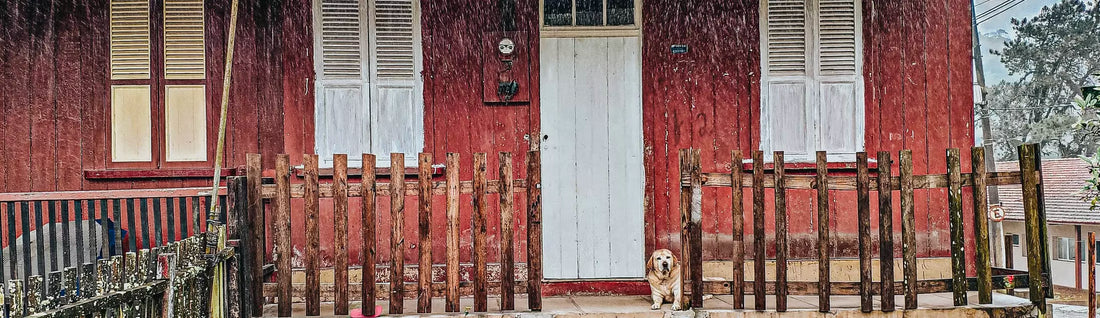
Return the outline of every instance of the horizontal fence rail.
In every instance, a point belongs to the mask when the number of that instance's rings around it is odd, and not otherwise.
[[[541,205],[539,152],[530,151],[525,160],[526,178],[513,179],[514,158],[510,152],[498,153],[499,171],[488,171],[489,156],[484,153],[472,154],[472,180],[460,180],[461,154],[448,153],[444,159],[444,181],[432,181],[436,170],[431,153],[418,154],[416,172],[406,181],[405,154],[391,153],[388,179],[380,182],[374,154],[362,154],[359,182],[348,182],[348,155],[338,154],[332,157],[332,182],[321,183],[317,155],[302,156],[301,183],[293,183],[289,155],[276,155],[273,182],[264,185],[260,155],[249,154],[246,180],[247,208],[236,211],[229,224],[237,229],[230,237],[251,238],[249,247],[242,247],[252,273],[241,282],[252,289],[244,301],[258,317],[262,311],[265,297],[275,297],[277,304],[277,315],[284,317],[291,315],[295,288],[291,273],[297,269],[304,270],[305,315],[320,315],[321,291],[320,232],[332,233],[333,285],[331,291],[334,315],[348,315],[351,299],[347,245],[349,240],[361,242],[359,296],[360,308],[365,316],[375,315],[376,301],[381,296],[389,302],[388,314],[403,314],[406,298],[415,297],[417,313],[431,313],[434,298],[442,298],[446,312],[461,312],[459,300],[464,294],[473,296],[473,312],[487,312],[490,290],[500,294],[500,311],[514,310],[516,293],[527,293],[528,310],[541,311]],[[490,218],[499,221],[499,263],[499,280],[490,282],[488,273],[490,250],[487,239]],[[527,233],[526,281],[516,281],[515,234],[522,229]],[[405,256],[409,243],[416,243],[416,282],[405,282]],[[463,194],[471,198],[470,229],[462,228],[465,220],[460,220],[460,198]],[[332,208],[334,218],[329,229],[320,225],[321,198]],[[275,278],[273,283],[266,283],[262,276],[267,253],[274,256]],[[445,263],[434,265],[431,246],[445,241]],[[405,213],[415,213],[416,237],[406,237]],[[362,231],[352,238],[348,232],[348,215],[359,217]],[[303,248],[301,268],[292,267],[293,252],[298,245]],[[460,265],[459,250],[469,247],[472,265]],[[390,247],[377,246],[378,231],[388,232]],[[274,246],[265,246],[265,227],[274,231]],[[431,220],[446,219],[444,232],[434,231]],[[377,250],[388,247],[391,256],[389,260],[378,259]],[[445,207],[433,210],[433,200],[440,196]],[[525,196],[526,206],[517,206],[515,198],[519,193]],[[379,277],[375,270],[380,265],[388,265],[388,269],[381,273],[389,278]],[[304,224],[292,223],[293,215],[304,215]],[[376,225],[387,218],[391,228],[383,230]],[[387,200],[390,211],[379,211],[379,203]],[[304,234],[305,242],[293,242],[298,233]],[[406,198],[415,198],[416,206],[406,206]],[[434,275],[432,269],[442,266],[442,276]],[[488,194],[510,194],[491,200]],[[349,198],[359,198],[359,205],[349,204]],[[514,216],[524,216],[526,222],[516,222]],[[270,212],[271,219],[265,219],[265,210]]]
[[[688,149],[680,150],[681,218],[683,244],[681,257],[686,265],[681,274],[686,287],[692,291],[686,302],[695,308],[702,307],[703,294],[733,294],[733,309],[744,309],[745,294],[753,294],[755,310],[766,310],[765,295],[775,295],[775,311],[786,311],[788,295],[819,295],[819,311],[830,312],[830,295],[860,295],[861,312],[873,312],[873,295],[880,296],[880,311],[895,311],[894,294],[904,295],[903,309],[917,309],[918,294],[951,292],[955,306],[967,306],[967,290],[977,290],[980,304],[992,304],[992,289],[1031,288],[1030,298],[1040,308],[1045,308],[1045,286],[1049,286],[1049,265],[1045,265],[1045,221],[1041,199],[1041,166],[1037,145],[1023,145],[1019,147],[1020,171],[1004,172],[986,172],[984,149],[976,147],[971,150],[971,173],[962,173],[959,149],[947,149],[946,154],[947,174],[913,175],[913,154],[907,150],[898,153],[898,174],[893,173],[893,152],[878,152],[876,171],[870,171],[867,153],[856,153],[855,175],[830,175],[826,152],[816,152],[816,170],[810,175],[790,175],[785,172],[783,151],[774,152],[770,162],[765,162],[763,151],[751,153],[751,173],[737,164],[730,173],[701,172],[700,150]],[[1025,273],[991,268],[989,258],[986,187],[997,185],[1021,185],[1023,189],[1029,249],[1029,271]],[[947,209],[950,218],[951,256],[951,279],[917,279],[916,235],[913,193],[915,189],[947,189]],[[703,197],[703,187],[721,187],[732,188],[732,281],[702,280],[702,223],[715,221],[702,219],[702,201],[720,199]],[[788,221],[786,191],[793,189],[816,190],[816,205],[818,282],[789,282],[787,278],[789,250],[787,238]],[[832,241],[829,216],[830,191],[856,191],[859,250],[859,282],[833,282],[830,278],[830,254]],[[773,212],[775,223],[775,281],[766,281],[765,215]],[[894,278],[894,217],[901,215],[901,280]],[[871,216],[872,191],[877,192],[879,251],[872,250]],[[967,262],[964,247],[965,226],[972,226],[975,234],[976,259]],[[745,223],[742,200],[744,190],[752,194],[752,219]],[[747,281],[743,271],[747,254],[753,258],[754,281]],[[752,226],[753,249],[747,252],[742,234],[746,226]],[[766,189],[774,189],[774,211],[766,211]],[[877,257],[879,261],[879,282],[873,282],[872,260]],[[970,205],[975,212],[972,220],[963,220],[964,203]],[[737,149],[730,154],[732,162],[741,164],[744,155]],[[966,264],[976,267],[977,277],[966,277]],[[964,202],[963,188],[970,188],[973,193],[971,202]],[[894,195],[900,196],[900,211],[894,211]]]

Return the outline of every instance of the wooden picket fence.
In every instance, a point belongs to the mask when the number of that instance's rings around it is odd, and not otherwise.
[[[879,294],[882,312],[895,311],[895,295],[900,292],[904,297],[904,309],[917,309],[918,294],[952,291],[954,306],[967,305],[967,291],[974,287],[978,292],[980,304],[991,304],[993,288],[1029,287],[1030,297],[1040,310],[1045,310],[1045,298],[1050,297],[1049,280],[1050,266],[1042,199],[1040,160],[1037,144],[1019,146],[1020,172],[987,172],[982,147],[972,148],[972,173],[962,173],[959,149],[948,149],[946,155],[947,170],[945,174],[914,175],[911,150],[899,152],[899,174],[893,175],[891,152],[878,152],[877,175],[869,175],[867,153],[856,153],[856,176],[829,176],[826,152],[816,152],[816,173],[812,175],[786,175],[783,152],[774,152],[772,161],[773,173],[766,174],[764,155],[760,150],[752,153],[752,174],[746,175],[738,167],[727,173],[707,173],[701,171],[700,152],[694,149],[680,150],[681,208],[682,237],[686,237],[681,257],[686,265],[681,278],[692,292],[688,301],[694,307],[702,307],[703,294],[732,294],[734,299],[734,309],[744,309],[744,295],[775,295],[775,311],[786,312],[788,294],[818,295],[820,312],[830,311],[830,295],[860,295],[862,312],[873,312],[873,295]],[[986,188],[999,185],[1022,185],[1028,253],[1028,272],[1023,274],[990,267],[988,238]],[[915,189],[932,189],[947,188],[950,226],[952,278],[940,280],[917,280],[916,235],[913,194]],[[702,273],[702,222],[702,217],[703,187],[732,187],[733,281],[704,281]],[[792,189],[816,189],[817,258],[819,280],[815,282],[788,282],[788,258],[786,192]],[[829,277],[831,233],[829,226],[829,191],[857,191],[860,282],[831,282]],[[775,282],[766,282],[765,223],[765,188],[774,189],[775,242]],[[745,256],[743,229],[742,195],[745,188],[752,192],[754,281],[746,281],[744,272]],[[886,284],[872,282],[872,237],[870,221],[871,191],[878,192],[880,282],[895,282]],[[896,281],[894,276],[893,193],[900,195],[902,246],[902,282]],[[964,226],[974,226],[976,251],[976,278],[966,278],[966,259],[964,251]],[[963,220],[963,204],[973,204],[974,220]],[[765,297],[753,297],[757,311],[766,309]],[[963,187],[972,188],[972,202],[964,202]],[[731,153],[733,164],[742,162],[742,153],[736,150]]]
[[[516,292],[527,292],[528,310],[541,311],[541,202],[539,153],[531,150],[526,157],[526,179],[513,179],[513,154],[500,152],[498,179],[488,180],[486,153],[473,154],[473,180],[460,180],[460,154],[448,153],[445,162],[446,181],[433,182],[432,154],[419,153],[416,181],[405,181],[404,153],[390,154],[389,182],[379,182],[375,175],[376,157],[370,154],[362,154],[361,182],[348,184],[347,155],[333,155],[332,183],[319,183],[318,155],[303,155],[302,183],[292,185],[290,159],[285,153],[276,157],[274,171],[274,184],[263,184],[260,154],[247,155],[247,190],[238,192],[246,197],[237,201],[247,201],[247,209],[236,216],[230,215],[231,238],[241,238],[243,259],[250,261],[241,284],[250,290],[242,293],[254,314],[262,312],[265,297],[276,297],[278,315],[284,317],[292,315],[292,231],[304,230],[306,241],[304,245],[305,302],[307,315],[318,315],[320,311],[320,230],[318,219],[320,198],[331,199],[333,205],[334,315],[347,315],[349,311],[348,216],[358,214],[362,221],[361,237],[350,238],[364,244],[360,263],[362,270],[360,306],[367,317],[376,313],[376,297],[389,294],[389,314],[402,314],[407,291],[416,293],[418,314],[431,312],[433,298],[442,295],[447,312],[460,312],[459,296],[472,294],[474,301],[473,312],[488,312],[488,290],[499,287],[502,311],[514,310]],[[500,223],[500,281],[489,283],[487,270],[488,252],[487,238],[489,193],[526,193],[526,207],[515,207],[514,195],[499,195],[498,207]],[[404,283],[406,241],[404,225],[406,197],[416,197],[418,218],[418,251],[417,284]],[[459,201],[460,195],[470,195],[473,200],[471,282],[461,281],[459,260],[460,238]],[[392,223],[389,268],[392,281],[380,282],[373,271],[380,262],[376,256],[376,221],[387,217]],[[526,212],[527,281],[516,282],[514,251],[514,233],[518,230],[512,216],[514,212]],[[432,281],[432,248],[433,238],[445,236],[446,247],[445,280],[442,284]],[[273,225],[276,282],[265,284],[262,274],[265,254],[271,249],[264,246],[264,224]],[[446,196],[446,233],[431,233],[432,196]],[[304,201],[305,224],[291,224],[291,199]],[[389,214],[376,212],[379,196],[390,198]],[[270,205],[275,219],[264,220],[265,205]],[[348,197],[360,197],[359,207],[348,205]]]
[[[227,205],[225,192],[219,194],[219,202],[209,202],[210,188],[184,188],[178,189],[114,190],[22,193],[0,193],[0,216],[6,216],[0,231],[8,243],[5,253],[0,253],[0,262],[9,268],[0,272],[0,281],[5,287],[0,290],[0,317],[68,317],[100,314],[104,316],[137,317],[206,317],[209,298],[210,270],[215,262],[224,262],[233,251],[208,251],[217,258],[204,256],[213,237],[204,234],[210,221],[217,225],[222,215],[211,219],[206,215],[210,204],[219,204],[224,212]]]

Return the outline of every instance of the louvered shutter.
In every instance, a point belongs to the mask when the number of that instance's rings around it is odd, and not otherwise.
[[[815,81],[817,85],[816,99],[818,136],[817,149],[840,154],[852,154],[863,149],[863,82],[859,65],[860,51],[859,40],[859,28],[860,6],[858,0],[817,0],[817,35],[816,48],[817,69]]]
[[[370,85],[368,69],[368,50],[367,41],[369,8],[364,2],[369,0],[315,0],[315,55],[317,72],[315,119],[316,131],[315,138],[316,150],[322,161],[322,166],[331,166],[332,153],[352,154],[348,159],[357,158],[357,154],[370,152],[371,119],[370,115]]]
[[[417,0],[373,0],[372,49],[372,72],[373,80],[370,119],[374,124],[370,140],[373,153],[384,154],[393,152],[416,153],[423,151],[423,104],[421,82],[419,78],[420,54],[419,4]],[[415,156],[406,156],[407,165],[415,165]]]
[[[149,0],[110,0],[110,32],[111,36],[110,43],[111,79],[150,79],[150,5]]]
[[[813,142],[812,133],[813,129],[812,114],[806,106],[812,87],[812,78],[808,75],[811,58],[809,48],[810,20],[808,14],[808,0],[774,0],[762,2],[762,12],[767,15],[761,19],[764,43],[765,79],[762,83],[763,122],[761,126],[762,132],[762,149],[766,151],[785,151],[791,158],[808,157]]]
[[[164,70],[166,79],[205,79],[205,48],[204,7],[203,0],[164,0]]]
[[[839,154],[853,153],[862,149],[863,132],[862,85],[860,54],[860,0],[763,0],[761,4],[762,65],[764,76],[762,87],[761,149],[767,151],[783,150],[794,161],[812,160],[815,151],[824,150]]]

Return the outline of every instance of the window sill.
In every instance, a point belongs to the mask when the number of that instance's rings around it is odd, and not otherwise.
[[[83,172],[85,179],[92,180],[142,179],[169,179],[192,178],[212,178],[214,175],[214,168],[181,168],[177,169],[107,169],[85,170]],[[221,176],[232,176],[237,174],[238,169],[230,168],[225,168],[221,169]]]

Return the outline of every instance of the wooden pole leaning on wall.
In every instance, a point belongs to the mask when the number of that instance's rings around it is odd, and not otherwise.
[[[860,308],[861,312],[868,313],[873,311],[872,264],[872,254],[871,256],[872,244],[871,239],[869,186],[870,184],[867,162],[868,160],[866,152],[858,152],[856,155],[857,177],[857,207],[858,229],[860,289],[859,287],[860,299]]]
[[[362,154],[362,169],[361,186],[362,190],[361,207],[361,222],[362,230],[360,239],[363,245],[363,250],[361,254],[362,262],[361,293],[362,301],[361,306],[363,314],[367,317],[382,314],[376,311],[376,265],[377,259],[376,226],[377,220],[376,211],[377,189],[375,172],[376,162],[376,156],[372,154]]]
[[[900,189],[899,193],[901,204],[902,226],[902,250],[903,290],[905,301],[904,308],[908,310],[917,309],[918,299],[917,282],[916,233],[914,206],[913,171],[912,150],[902,150],[899,155],[899,169]]]
[[[879,253],[880,259],[880,304],[882,312],[890,312],[895,311],[894,266],[893,216],[892,201],[892,158],[890,152],[880,151],[878,155],[878,177],[879,229],[880,249]]]
[[[788,266],[787,261],[789,253],[788,242],[788,219],[786,201],[785,176],[785,164],[784,153],[781,151],[776,151],[773,155],[774,168],[775,198],[775,240],[776,262],[776,278],[775,282],[776,312],[783,312],[787,311],[789,287],[788,286]]]
[[[527,152],[527,180],[526,184],[527,206],[527,257],[528,279],[527,289],[529,311],[541,311],[542,305],[541,285],[543,276],[542,267],[542,230],[541,163],[540,152],[536,150]]]
[[[460,185],[459,175],[460,169],[460,153],[447,153],[445,170],[446,176],[446,215],[447,219],[446,248],[446,312],[460,312],[460,307],[459,299],[460,267],[459,259],[460,231],[459,209]]]
[[[972,147],[972,158],[973,220],[975,238],[976,258],[975,262],[976,268],[979,304],[992,304],[993,299],[992,292],[992,272],[990,260],[989,226],[987,216],[987,173],[985,161],[984,147]]]
[[[418,254],[418,298],[417,313],[430,313],[432,305],[432,233],[431,229],[432,199],[431,189],[432,177],[432,153],[420,153],[418,159],[418,225],[419,244],[417,248]]]
[[[967,293],[966,266],[962,198],[962,183],[959,148],[948,149],[946,153],[949,185],[948,186],[948,209],[950,220],[952,283],[953,305],[958,306],[965,306],[967,302]]]
[[[275,181],[276,185],[275,212],[275,224],[280,225],[273,227],[276,237],[275,245],[278,291],[278,317],[290,317],[292,313],[292,286],[291,282],[292,274],[291,261],[293,246],[292,248],[291,232],[293,227],[290,215],[290,199],[291,195],[290,186],[290,167],[289,156],[285,154],[279,154],[276,158],[276,164]],[[180,264],[184,264],[181,259]]]
[[[754,274],[753,287],[754,309],[758,311],[766,310],[766,269],[765,224],[765,210],[764,165],[763,155],[762,151],[757,150],[752,153],[753,175],[752,174],[753,224],[753,256]]]
[[[732,204],[731,208],[732,228],[732,246],[733,250],[731,253],[733,280],[732,284],[733,304],[733,309],[744,309],[744,287],[745,283],[744,262],[744,255],[745,251],[744,242],[744,231],[743,227],[744,221],[744,209],[742,181],[742,166],[743,156],[741,150],[733,150],[731,154],[731,194]]]
[[[1038,186],[1039,182],[1037,174],[1037,147],[1033,144],[1026,144],[1018,146],[1018,152],[1021,175],[1021,184],[1025,224],[1027,265],[1029,274],[1029,297],[1033,304],[1042,312],[1046,312],[1046,296],[1044,281],[1044,261],[1050,255],[1045,255],[1041,245],[1046,239],[1042,230],[1045,221],[1040,210]]]
[[[474,265],[473,285],[474,293],[474,312],[487,312],[488,285],[487,270],[487,204],[487,153],[475,153],[473,160],[474,177],[473,184],[474,191],[472,196],[474,209],[472,226],[473,242],[473,253],[472,257]]]
[[[819,150],[816,154],[816,174],[815,185],[817,192],[818,242],[817,241],[818,257],[818,285],[819,307],[819,312],[830,312],[830,300],[831,287],[830,280],[830,247],[829,206],[827,158],[827,153]]]
[[[305,154],[303,158],[305,224],[306,238],[306,250],[304,255],[306,282],[305,288],[306,308],[306,315],[315,316],[320,315],[320,254],[319,202],[318,157],[314,154]]]
[[[334,315],[347,315],[349,310],[348,305],[349,300],[348,259],[348,193],[347,176],[348,170],[346,154],[333,154],[333,211],[334,243],[333,247],[334,267]]]
[[[513,310],[515,295],[514,247],[513,242],[514,237],[513,226],[514,187],[512,154],[502,151],[499,155],[499,191],[500,229],[501,295],[501,310]]]
[[[405,251],[404,236],[405,170],[405,161],[403,153],[390,153],[390,171],[391,203],[390,207],[391,231],[391,262],[390,267],[391,273],[389,281],[390,290],[389,314],[403,314],[404,292],[404,257]]]

